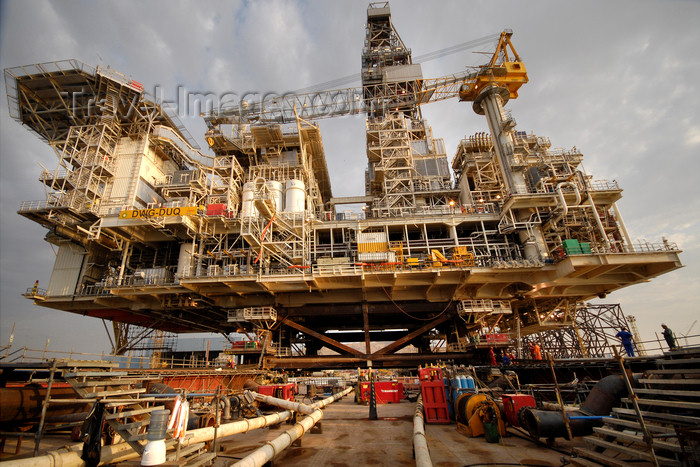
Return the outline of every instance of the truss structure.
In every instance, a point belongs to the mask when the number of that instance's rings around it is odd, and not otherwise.
[[[527,348],[528,343],[539,343],[543,354],[548,352],[555,358],[561,359],[574,358],[608,358],[614,355],[614,349],[624,355],[624,350],[619,339],[615,337],[622,327],[630,329],[630,324],[619,304],[594,304],[586,303],[577,307],[575,320],[573,324],[556,329],[551,329],[537,333],[530,334],[523,338],[523,347]],[[633,343],[636,351],[639,355],[640,348],[635,339]]]

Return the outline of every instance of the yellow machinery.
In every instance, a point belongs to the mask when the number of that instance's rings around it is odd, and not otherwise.
[[[403,242],[401,241],[390,241],[389,244],[389,250],[394,252],[395,254],[395,261],[398,263],[403,263],[404,256],[403,255]]]
[[[471,437],[477,437],[485,434],[484,424],[497,424],[497,430],[500,437],[506,434],[504,421],[502,420],[498,406],[492,398],[485,394],[479,394],[467,393],[459,396],[455,403],[455,408],[456,418],[461,430]]]
[[[469,252],[467,246],[458,246],[453,248],[452,260],[457,261],[461,261],[461,265],[466,266],[475,266],[475,263],[473,254]]]
[[[421,263],[419,258],[412,257],[408,257],[405,261],[405,265],[410,268],[416,267],[420,267]]]
[[[489,63],[482,66],[480,71],[475,78],[467,81],[460,87],[459,94],[460,101],[474,101],[483,89],[490,85],[494,85],[505,88],[509,91],[510,98],[518,98],[517,90],[523,85],[528,82],[527,72],[524,64],[515,50],[510,39],[512,35],[512,31],[502,31],[501,35],[495,51]],[[510,49],[511,55],[507,50]]]
[[[432,267],[442,267],[444,263],[448,262],[447,258],[438,250],[432,248],[431,253]]]

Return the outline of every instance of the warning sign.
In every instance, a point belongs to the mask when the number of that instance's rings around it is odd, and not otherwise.
[[[157,217],[184,216],[197,215],[197,206],[188,206],[186,207],[155,208],[138,210],[130,210],[120,211],[119,215],[120,219],[133,219]]]

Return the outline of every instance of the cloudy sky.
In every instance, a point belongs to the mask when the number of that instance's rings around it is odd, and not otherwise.
[[[683,269],[609,295],[605,302],[621,304],[625,313],[636,316],[643,339],[653,338],[662,320],[680,335],[700,316],[700,183],[700,1],[426,1],[391,1],[393,22],[414,57],[513,28],[515,48],[528,68],[530,82],[520,90],[520,97],[508,104],[521,130],[549,137],[555,147],[576,147],[583,152],[585,169],[597,179],[616,179],[625,190],[620,208],[633,238],[659,243],[663,237],[682,246]],[[63,1],[16,0],[0,2],[0,64],[1,68],[73,58],[95,65],[108,65],[153,89],[158,86],[166,99],[176,98],[178,88],[207,93],[285,92],[359,73],[367,3],[352,1],[271,1],[249,2],[199,1]],[[10,117],[4,97],[0,105],[0,345],[5,345],[16,322],[15,345],[42,348],[50,337],[52,349],[95,351],[110,350],[101,321],[35,306],[20,295],[38,279],[41,286],[47,286],[55,254],[43,238],[46,230],[16,214],[21,201],[43,199],[40,164],[52,170],[58,163],[52,150]],[[364,149],[364,119],[356,116],[320,122],[335,196],[363,195]],[[462,137],[488,129],[484,119],[474,114],[470,106],[453,100],[423,107],[436,137],[444,137],[450,158]],[[465,51],[423,64],[425,77],[439,77],[486,61],[487,55]],[[182,119],[203,148],[204,125],[197,117]]]

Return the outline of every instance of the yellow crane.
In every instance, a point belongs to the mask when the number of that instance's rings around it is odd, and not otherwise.
[[[526,67],[515,50],[511,40],[513,32],[505,29],[500,35],[496,48],[488,62],[474,69],[438,78],[409,81],[387,82],[360,87],[296,94],[287,94],[271,97],[258,102],[252,101],[243,101],[232,107],[219,109],[205,116],[205,120],[210,130],[208,136],[215,136],[219,124],[260,123],[283,123],[296,121],[296,114],[304,120],[314,120],[368,112],[372,104],[379,102],[390,109],[403,109],[415,105],[422,105],[456,97],[463,101],[475,101],[482,90],[490,86],[495,86],[507,90],[510,99],[517,98],[519,88],[528,81]],[[214,137],[206,139],[212,147],[216,142]],[[372,96],[371,102],[363,96]]]

